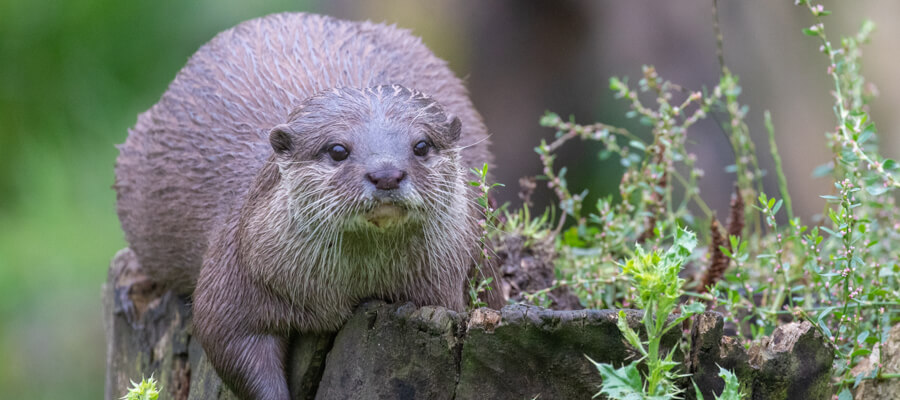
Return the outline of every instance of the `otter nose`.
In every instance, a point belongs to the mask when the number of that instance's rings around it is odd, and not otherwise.
[[[406,172],[398,169],[388,169],[379,171],[367,173],[366,177],[374,184],[377,189],[384,190],[390,190],[398,188],[400,182],[406,177]]]

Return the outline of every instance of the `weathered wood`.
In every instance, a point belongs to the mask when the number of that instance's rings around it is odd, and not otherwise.
[[[501,311],[486,310],[487,316],[470,319],[463,347],[460,380],[456,393],[458,399],[588,399],[598,392],[601,380],[596,368],[587,358],[619,366],[638,355],[624,344],[624,337],[617,327],[617,310],[591,310],[557,311],[531,306],[517,305],[504,307]],[[672,329],[663,339],[661,352],[679,344],[681,333]],[[626,310],[628,325],[640,332],[642,311]],[[676,358],[680,361],[680,351]]]
[[[132,251],[126,248],[118,252],[111,264],[108,279],[103,289],[104,319],[107,344],[107,371],[105,393],[106,399],[117,399],[124,395],[132,380],[139,380],[143,377],[155,376],[168,394],[168,398],[179,400],[187,399],[191,374],[188,351],[189,341],[190,308],[185,301],[169,292],[163,292],[141,272],[138,262]]]
[[[831,370],[835,354],[833,349],[809,322],[790,323],[777,327],[770,337],[764,337],[747,350],[734,338],[723,336],[723,319],[720,313],[708,312],[695,317],[688,371],[693,374],[692,378],[707,399],[722,393],[724,381],[718,377],[719,366],[734,371],[750,399],[830,399],[832,394]],[[693,392],[688,390],[689,398],[693,398]]]
[[[440,307],[429,307],[415,308],[411,303],[396,306],[378,302],[372,302],[362,305],[337,335],[333,347],[328,356],[324,373],[316,399],[453,399],[458,378],[459,355],[461,344],[461,329],[464,316]]]

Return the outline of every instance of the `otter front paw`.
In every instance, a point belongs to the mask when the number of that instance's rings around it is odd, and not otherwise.
[[[235,335],[231,333],[211,343],[204,343],[209,360],[227,386],[242,399],[251,400],[289,400],[289,393],[285,374],[284,363],[286,351],[286,339],[270,335]]]

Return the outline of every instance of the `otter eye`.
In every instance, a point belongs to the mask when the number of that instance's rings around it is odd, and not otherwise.
[[[424,156],[428,153],[430,146],[426,141],[422,140],[422,141],[417,142],[413,148],[414,154],[418,156]]]
[[[349,150],[344,146],[339,144],[335,144],[328,148],[328,152],[331,158],[335,161],[342,161],[346,159],[349,155]]]

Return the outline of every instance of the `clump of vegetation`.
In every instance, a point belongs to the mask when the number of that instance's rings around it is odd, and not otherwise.
[[[558,254],[556,287],[566,286],[575,292],[585,306],[596,308],[640,307],[646,310],[644,326],[649,340],[643,341],[620,320],[624,335],[649,370],[642,378],[634,363],[618,369],[598,364],[605,383],[601,392],[613,398],[677,398],[671,356],[658,353],[658,338],[680,321],[701,310],[704,303],[721,312],[742,337],[756,340],[787,321],[810,320],[836,350],[834,380],[839,398],[850,398],[850,389],[864,379],[891,379],[900,377],[876,369],[853,377],[851,369],[885,342],[889,328],[900,321],[900,217],[893,192],[900,184],[896,176],[900,163],[879,156],[877,130],[867,111],[873,92],[861,74],[861,46],[867,42],[875,26],[867,20],[856,35],[832,42],[826,34],[822,19],[830,12],[808,0],[797,0],[797,4],[808,9],[815,23],[802,32],[816,39],[827,62],[825,70],[833,82],[835,131],[825,134],[825,143],[832,152],[832,161],[815,169],[814,176],[832,179],[834,190],[821,196],[827,201],[821,220],[803,221],[794,215],[789,190],[775,143],[775,130],[767,111],[765,121],[779,189],[777,193],[764,193],[757,152],[746,123],[747,107],[739,103],[740,81],[724,64],[719,38],[720,80],[714,87],[692,90],[663,79],[653,66],[644,67],[642,77],[635,86],[626,79],[610,78],[610,89],[631,106],[627,117],[638,118],[651,134],[649,140],[620,127],[600,123],[580,124],[548,112],[539,123],[557,132],[553,142],[543,141],[536,150],[544,166],[542,177],[559,199],[560,215],[554,228],[521,212],[508,219],[503,230],[555,236]],[[735,174],[735,190],[726,224],[721,224],[701,196],[697,184],[704,174],[695,165],[698,158],[685,147],[691,126],[713,114],[733,147],[734,163],[726,169]],[[609,197],[585,205],[586,192],[575,192],[566,182],[566,168],[557,166],[557,149],[576,139],[602,143],[601,158],[617,157],[624,168],[617,198]],[[693,236],[686,231],[699,232],[709,250],[693,251]],[[678,272],[689,264],[699,272],[689,280],[678,279]],[[682,312],[672,323],[664,318],[677,307]],[[733,385],[730,399],[741,396]]]
[[[687,319],[705,309],[702,303],[683,304],[679,307],[680,298],[684,293],[682,288],[684,281],[678,276],[683,264],[690,256],[696,245],[695,234],[685,230],[675,230],[672,245],[665,251],[658,250],[646,252],[639,244],[634,255],[622,265],[622,272],[637,291],[636,305],[644,310],[642,323],[647,335],[647,341],[641,340],[639,334],[627,325],[625,311],[619,311],[617,326],[627,341],[640,355],[640,359],[617,369],[610,364],[594,362],[604,382],[601,393],[613,399],[675,398],[684,390],[675,385],[678,376],[673,369],[681,364],[673,360],[677,347],[671,349],[663,355],[661,346],[663,337],[669,330],[676,329]],[[646,382],[642,381],[637,365],[642,360],[647,366]],[[679,312],[675,318],[669,318],[677,308]]]
[[[140,383],[131,382],[132,386],[125,395],[120,399],[125,400],[157,400],[159,397],[159,392],[157,380],[152,375],[149,379],[143,378]]]

